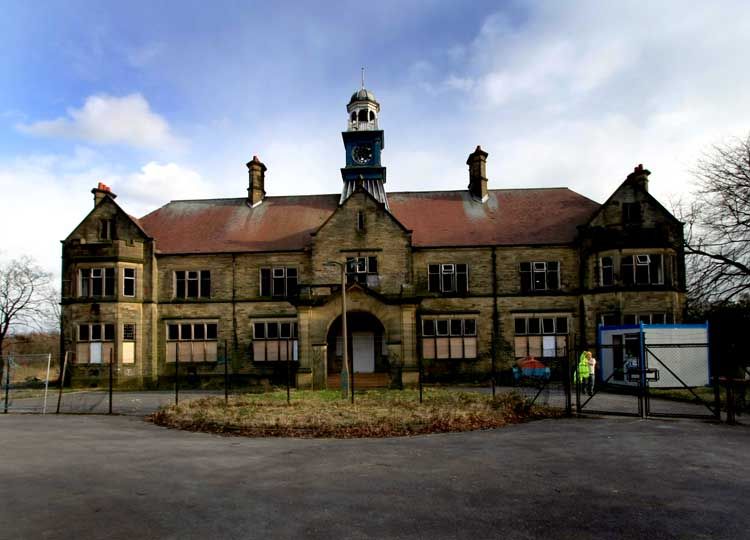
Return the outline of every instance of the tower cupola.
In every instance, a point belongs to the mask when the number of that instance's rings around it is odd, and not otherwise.
[[[347,131],[368,131],[378,130],[378,115],[380,111],[380,105],[376,100],[374,94],[364,87],[364,68],[362,74],[361,88],[352,95],[347,107],[348,116]]]
[[[380,105],[375,99],[374,95],[364,87],[364,69],[363,71],[361,88],[352,95],[347,105],[348,118],[346,131],[342,132],[346,155],[346,164],[341,170],[343,185],[340,201],[341,205],[358,189],[362,189],[368,192],[379,202],[389,209],[387,197],[384,186],[386,179],[386,170],[381,163],[381,153],[384,148],[384,133],[378,126],[378,115],[380,111]]]

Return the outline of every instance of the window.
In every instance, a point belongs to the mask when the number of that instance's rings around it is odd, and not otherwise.
[[[377,258],[374,256],[362,256],[360,257],[348,257],[346,261],[346,266],[347,282],[350,283],[356,282],[370,286],[378,286],[378,271]]]
[[[213,362],[217,361],[217,345],[218,323],[214,321],[181,321],[179,322],[168,322],[167,327],[167,362]]]
[[[175,271],[175,298],[210,298],[211,294],[211,275],[209,270],[203,270],[199,271]]]
[[[253,347],[254,361],[258,362],[267,361],[298,361],[298,329],[296,320],[277,320],[275,321],[257,321],[253,323]]]
[[[297,268],[291,267],[274,267],[272,268],[261,268],[260,273],[260,296],[283,297],[296,296],[298,283],[298,273]]]
[[[451,318],[424,318],[422,322],[422,355],[424,359],[473,359],[477,357],[477,332],[475,319]]]
[[[609,256],[605,257],[600,257],[600,280],[599,282],[601,286],[610,286],[614,285],[614,269],[613,258]]]
[[[428,291],[436,292],[466,294],[468,291],[468,264],[451,264],[432,264],[428,265]]]
[[[636,325],[641,323],[646,324],[669,324],[673,323],[673,318],[671,313],[657,312],[652,313],[627,313],[623,315],[623,325]]]
[[[542,316],[516,317],[514,321],[515,338],[514,345],[516,358],[524,358],[529,356],[538,357],[561,357],[567,354],[568,317],[556,315]]]
[[[106,323],[85,323],[78,325],[78,330],[76,348],[76,363],[83,363],[100,364],[109,362],[113,351],[113,344],[115,336],[115,328],[114,324]]]
[[[136,268],[123,268],[123,295],[129,297],[134,297],[136,289]]]
[[[79,270],[79,297],[90,297],[115,296],[115,268],[84,268]]]
[[[135,350],[136,328],[135,324],[125,323],[127,324],[123,324],[122,351],[122,364],[131,364],[135,363]]]
[[[624,224],[636,224],[641,222],[641,206],[639,202],[635,202],[622,203],[622,216]]]
[[[560,286],[560,265],[558,261],[538,262],[524,262],[520,263],[521,288],[523,292],[554,290],[559,290]]]
[[[365,229],[365,216],[364,212],[360,210],[357,215],[357,227],[358,231],[364,231]]]
[[[113,220],[109,219],[103,219],[99,221],[99,231],[98,236],[100,240],[112,240],[113,236]]]
[[[655,285],[664,283],[663,267],[661,254],[636,254],[636,255],[624,255],[621,260],[621,274],[622,280],[625,285]]]

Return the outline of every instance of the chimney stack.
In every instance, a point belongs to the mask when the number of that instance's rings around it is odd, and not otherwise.
[[[470,192],[474,197],[480,199],[483,203],[488,197],[488,181],[486,173],[486,161],[488,153],[483,151],[480,146],[477,146],[475,151],[469,155],[466,163],[469,165],[469,172],[470,182],[468,187]]]
[[[110,187],[101,182],[99,182],[97,187],[92,189],[91,192],[94,196],[94,202],[95,208],[106,196],[114,200],[118,196],[111,191]]]
[[[648,192],[648,178],[650,174],[651,174],[649,170],[644,168],[642,164],[640,164],[636,167],[635,167],[633,172],[629,174],[626,181],[634,185],[640,186],[644,191]]]
[[[258,158],[257,156],[253,156],[253,158],[247,165],[249,173],[248,204],[253,207],[259,204],[263,201],[265,194],[264,184],[266,167]]]

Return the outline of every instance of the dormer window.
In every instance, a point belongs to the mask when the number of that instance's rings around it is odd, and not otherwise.
[[[103,219],[99,221],[99,240],[112,240],[113,226],[113,220],[109,219]]]

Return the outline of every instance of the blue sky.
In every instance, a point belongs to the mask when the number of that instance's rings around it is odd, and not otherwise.
[[[345,104],[359,85],[359,66],[367,66],[366,84],[380,100],[389,191],[466,188],[466,157],[478,143],[489,153],[490,188],[567,186],[602,203],[638,162],[652,170],[651,191],[664,203],[689,196],[692,166],[706,148],[750,131],[750,74],[745,61],[750,42],[750,4],[746,2],[471,2],[319,2],[56,2],[6,2],[0,25],[0,222],[2,234],[0,257],[33,256],[54,273],[59,268],[60,242],[93,205],[90,190],[100,180],[111,186],[125,210],[139,217],[172,199],[199,197],[242,197],[248,185],[245,164],[255,153],[266,163],[268,194],[339,192],[344,155],[340,134],[346,121]]]

